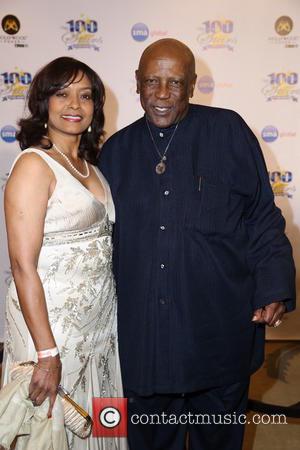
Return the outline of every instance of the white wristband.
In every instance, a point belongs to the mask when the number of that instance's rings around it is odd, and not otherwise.
[[[49,357],[53,357],[59,354],[58,348],[56,347],[53,348],[39,351],[37,351],[37,355],[39,359]]]

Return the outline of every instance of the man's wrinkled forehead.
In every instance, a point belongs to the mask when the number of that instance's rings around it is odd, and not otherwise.
[[[183,44],[178,41],[165,39],[167,40],[158,41],[152,44],[144,50],[140,60],[138,71],[143,70],[151,61],[156,60],[162,60],[171,59],[178,62],[186,67],[188,71],[195,73],[195,60],[193,55],[189,48]]]

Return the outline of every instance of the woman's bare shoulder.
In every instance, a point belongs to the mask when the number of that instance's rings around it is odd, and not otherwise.
[[[15,175],[26,176],[30,175],[31,176],[39,177],[47,176],[51,178],[53,173],[51,169],[43,157],[39,154],[33,151],[26,151],[21,153],[14,165],[11,173],[11,177]],[[42,150],[39,151],[42,152]]]

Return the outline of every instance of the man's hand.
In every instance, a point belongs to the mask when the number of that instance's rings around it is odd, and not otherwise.
[[[253,321],[257,323],[266,324],[269,326],[274,326],[274,325],[278,320],[282,320],[282,318],[285,312],[286,308],[284,302],[274,302],[262,308],[255,310],[254,313],[252,320]]]

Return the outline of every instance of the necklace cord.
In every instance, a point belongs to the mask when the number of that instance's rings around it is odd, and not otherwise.
[[[155,141],[153,136],[148,120],[146,115],[146,121],[150,136],[156,150],[161,160],[161,162],[166,160],[166,155],[171,143],[179,124],[179,122],[177,123],[175,128],[171,136],[163,153],[161,154]]]

